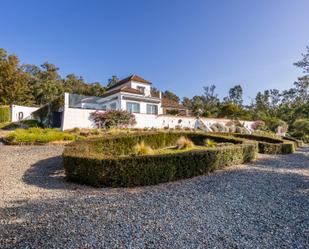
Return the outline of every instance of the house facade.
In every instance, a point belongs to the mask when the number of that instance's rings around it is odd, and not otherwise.
[[[172,111],[179,113],[183,115],[187,115],[188,113],[185,107],[184,107],[177,102],[166,98],[162,98],[162,95],[160,91],[156,92],[151,91],[151,87],[152,83],[148,81],[137,75],[132,75],[128,77],[119,81],[114,85],[112,87],[108,88],[105,94],[95,101],[91,98],[82,100],[79,107],[87,109],[95,109],[107,111],[108,110],[125,110],[131,113],[141,114],[156,115],[167,114]]]

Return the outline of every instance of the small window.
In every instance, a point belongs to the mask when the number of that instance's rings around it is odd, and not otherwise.
[[[147,114],[156,114],[158,113],[157,109],[158,111],[157,105],[155,105],[147,104]]]
[[[145,94],[145,87],[137,86],[137,91],[138,89],[141,93]]]
[[[19,112],[18,115],[18,120],[22,120],[24,117],[24,113],[23,112]]]
[[[140,105],[139,103],[131,102],[127,102],[126,105],[126,110],[131,113],[140,113]]]
[[[116,103],[111,103],[110,106],[111,111],[112,110],[116,110]]]

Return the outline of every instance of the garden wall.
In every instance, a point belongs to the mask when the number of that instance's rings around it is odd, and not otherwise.
[[[164,115],[135,114],[134,114],[137,122],[134,128],[166,128],[164,127],[173,128],[179,127],[182,128],[190,128],[192,129],[205,126],[211,127],[210,126],[215,123],[219,123],[224,125],[231,120],[227,119],[201,118],[200,120],[195,117]],[[89,115],[97,110],[91,109],[73,108],[69,107],[69,94],[66,93],[65,96],[62,127],[62,130],[72,129],[76,127],[81,128],[94,128],[95,126]],[[245,124],[243,125],[250,130],[253,121],[240,121]]]
[[[12,122],[16,122],[20,120],[24,120],[31,119],[32,117],[32,113],[40,108],[38,107],[21,106],[19,105],[12,105],[11,108],[11,120]]]

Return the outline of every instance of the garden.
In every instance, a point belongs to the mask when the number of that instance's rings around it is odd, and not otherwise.
[[[60,144],[66,144],[63,154],[63,163],[67,179],[71,181],[94,186],[122,187],[151,185],[188,178],[209,173],[215,170],[234,165],[250,162],[256,158],[257,153],[270,154],[284,154],[293,153],[297,147],[302,146],[302,141],[290,136],[279,136],[262,128],[266,125],[261,120],[253,123],[254,132],[249,133],[247,129],[242,126],[241,122],[233,120],[224,125],[216,123],[211,126],[212,132],[207,132],[196,129],[128,129],[135,121],[133,115],[126,112],[113,110],[105,113],[93,112],[93,118],[99,129],[81,129],[77,128],[63,132],[57,129],[47,128],[35,120],[27,120],[16,123],[7,124],[1,129],[12,130],[2,139],[7,145],[39,145],[51,143]]]
[[[255,158],[257,150],[256,143],[248,140],[232,137],[201,132],[187,132],[183,131],[167,132],[162,131],[160,132],[142,132],[101,137],[77,141],[65,147],[63,155],[63,162],[67,178],[72,181],[95,186],[129,186],[150,185],[192,177],[208,173],[227,166],[249,162]]]

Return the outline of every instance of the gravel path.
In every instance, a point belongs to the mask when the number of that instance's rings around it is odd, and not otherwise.
[[[207,248],[309,248],[309,147],[303,148],[294,154],[278,156],[263,155],[252,164],[236,166],[209,175],[161,185],[137,188],[117,189],[108,188],[96,189],[66,182],[63,175],[60,156],[63,148],[58,146],[20,147],[0,146],[0,248]]]

